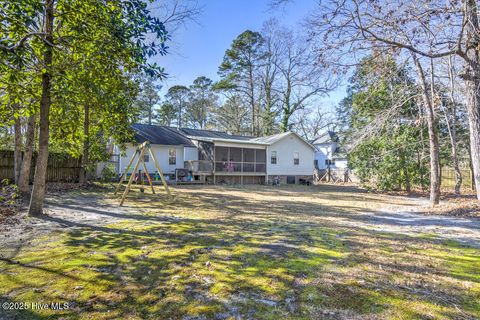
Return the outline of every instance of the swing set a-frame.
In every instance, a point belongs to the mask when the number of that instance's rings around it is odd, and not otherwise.
[[[117,194],[122,184],[123,180],[127,175],[137,155],[138,157],[131,175],[130,176],[129,180],[120,202],[120,206],[122,206],[128,193],[129,193],[133,180],[141,162],[145,171],[146,176],[150,186],[153,194],[155,194],[155,192],[151,178],[144,160],[144,155],[147,150],[153,160],[159,175],[168,197],[171,200],[172,196],[162,171],[160,166],[155,156],[150,147],[150,144],[147,140],[138,147],[136,151],[133,155],[124,171],[121,176],[118,184],[115,190],[114,194]]]

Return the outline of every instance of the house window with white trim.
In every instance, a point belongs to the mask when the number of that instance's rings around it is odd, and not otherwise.
[[[299,152],[294,152],[293,155],[293,161],[294,165],[299,165]]]
[[[277,151],[271,151],[271,164],[277,164]]]
[[[144,162],[149,162],[149,155],[148,154],[144,154],[143,158],[144,156]]]
[[[170,148],[169,151],[169,165],[176,165],[176,149],[174,148]]]

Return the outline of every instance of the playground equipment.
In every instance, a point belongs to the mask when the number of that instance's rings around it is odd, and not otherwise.
[[[126,188],[123,194],[120,202],[120,206],[122,206],[128,193],[129,193],[133,180],[141,162],[145,171],[146,176],[150,186],[153,194],[155,194],[155,192],[151,178],[144,160],[144,155],[147,150],[153,160],[163,185],[166,191],[168,198],[171,198],[171,194],[160,166],[155,156],[150,147],[150,144],[147,140],[138,147],[136,151],[133,155],[124,171],[121,176],[118,184],[115,190],[114,194],[117,194],[122,184],[123,180],[128,174],[128,172],[134,161],[137,155],[139,156],[135,164],[134,168],[130,177]]]

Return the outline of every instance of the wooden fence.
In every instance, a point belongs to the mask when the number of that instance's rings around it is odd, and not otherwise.
[[[455,171],[453,168],[447,167],[442,167],[441,172],[441,183],[442,187],[448,188],[452,188],[453,189],[455,185]],[[467,168],[463,167],[460,169],[462,176],[462,188],[466,188],[471,189],[472,183],[472,176],[470,168]]]
[[[47,170],[47,182],[78,182],[81,166],[81,158],[74,158],[65,154],[51,153],[49,156]],[[9,150],[0,150],[0,181],[7,178],[10,182],[14,180],[14,152]],[[32,160],[32,164],[30,172],[30,182],[33,182],[37,154],[35,153]]]

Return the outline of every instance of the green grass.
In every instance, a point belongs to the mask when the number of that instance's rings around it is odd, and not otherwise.
[[[341,219],[352,219],[357,211],[374,210],[393,199],[341,189],[291,188],[274,189],[258,187],[242,188],[184,188],[176,190],[177,198],[173,204],[163,204],[156,196],[146,195],[151,201],[133,202],[134,194],[128,204],[136,213],[126,217],[125,221],[101,227],[82,227],[43,237],[23,249],[14,256],[0,260],[0,295],[3,301],[22,302],[70,302],[70,308],[64,311],[34,310],[6,313],[24,319],[126,319],[232,318],[277,319],[308,319],[317,318],[348,319],[357,316],[397,319],[427,319],[480,318],[480,251],[451,241],[443,242],[432,235],[407,236],[342,226]],[[81,201],[81,194],[76,194],[74,201]]]

